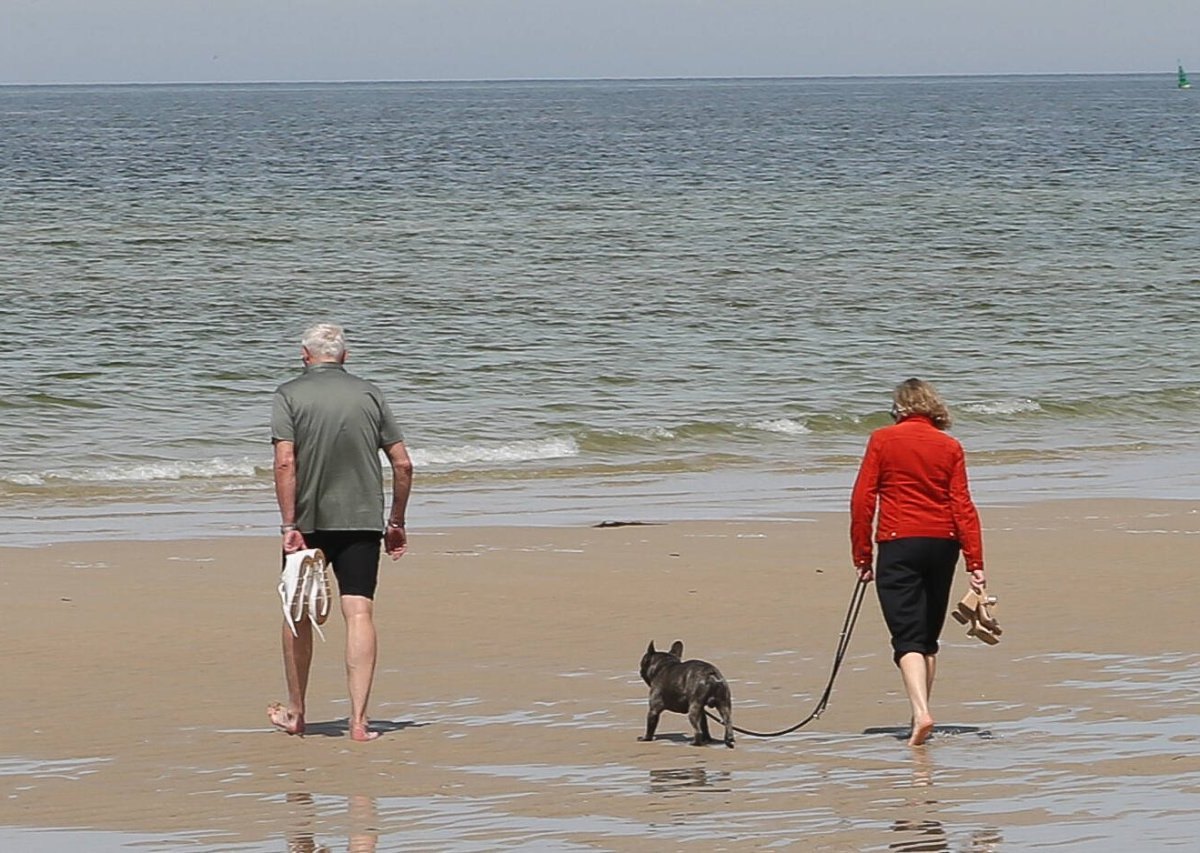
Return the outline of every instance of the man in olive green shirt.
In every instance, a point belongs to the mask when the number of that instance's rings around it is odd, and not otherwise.
[[[305,331],[302,343],[304,374],[279,386],[275,394],[271,420],[276,495],[280,511],[284,554],[320,547],[332,567],[338,582],[341,609],[347,624],[346,663],[351,708],[350,735],[356,741],[370,741],[380,734],[369,729],[366,713],[375,668],[377,643],[373,612],[381,543],[394,561],[406,552],[405,512],[412,483],[412,465],[400,431],[378,387],[344,370],[347,353],[342,327],[320,323]],[[303,734],[305,727],[305,697],[313,650],[312,624],[306,619],[296,625],[296,635],[285,621],[282,631],[283,655],[289,697],[286,709],[276,702],[267,709],[271,722],[289,734]],[[381,450],[385,453],[392,467],[392,505],[385,528]]]

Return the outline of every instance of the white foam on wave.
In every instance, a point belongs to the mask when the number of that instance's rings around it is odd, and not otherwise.
[[[788,435],[798,435],[807,434],[812,431],[804,424],[795,420],[784,418],[753,421],[745,425],[751,428],[757,430]]]
[[[959,408],[964,411],[977,414],[992,415],[1008,415],[1043,411],[1042,407],[1035,400],[1024,398],[975,402],[962,404]]]
[[[255,479],[270,472],[270,459],[255,460],[247,457],[239,459],[217,458],[205,460],[172,460],[120,463],[94,467],[52,469],[40,472],[18,472],[0,475],[0,481],[17,487],[36,487],[59,483],[144,483],[193,479]],[[468,445],[409,450],[415,466],[484,463],[508,463],[579,456],[580,450],[573,438],[553,438],[544,440],[524,440],[492,445]],[[231,485],[227,489],[253,489],[258,487],[243,483]]]
[[[21,486],[35,486],[42,485],[45,481],[42,475],[27,473],[17,473],[0,477],[0,479],[11,484]]]
[[[641,429],[621,431],[616,432],[620,435],[629,435],[640,439],[657,440],[668,440],[676,437],[676,433],[670,429],[659,426],[652,426]]]
[[[414,466],[507,462],[518,462],[575,457],[581,453],[575,439],[567,437],[538,440],[523,440],[491,445],[478,444],[410,450]]]
[[[254,477],[257,472],[254,462],[248,458],[237,460],[217,458],[208,460],[166,460],[158,462],[118,464],[89,468],[58,469],[37,473],[24,472],[6,476],[2,478],[11,484],[23,486],[40,486],[54,481],[67,482],[146,482],[188,479],[209,479],[235,477]]]

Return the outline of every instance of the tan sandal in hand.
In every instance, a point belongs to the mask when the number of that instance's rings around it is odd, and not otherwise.
[[[997,645],[1002,631],[990,609],[997,602],[995,597],[980,593],[970,588],[951,614],[960,624],[969,625],[967,636],[975,638],[989,645]]]
[[[969,589],[962,599],[951,613],[952,617],[961,624],[965,625],[977,619],[977,612],[981,599],[980,595],[973,589]]]
[[[1001,628],[991,612],[991,607],[995,605],[997,600],[995,596],[988,596],[981,600],[977,609],[977,620],[980,626],[998,638],[1003,632]]]

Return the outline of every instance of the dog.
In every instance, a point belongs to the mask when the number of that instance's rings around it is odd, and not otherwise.
[[[699,660],[682,661],[683,643],[677,639],[666,653],[657,651],[652,640],[640,662],[640,675],[650,689],[646,733],[638,741],[652,741],[661,713],[665,710],[687,714],[694,733],[692,744],[698,746],[713,742],[709,732],[706,709],[711,707],[716,710],[724,726],[724,742],[727,747],[734,748],[730,687],[715,665]]]

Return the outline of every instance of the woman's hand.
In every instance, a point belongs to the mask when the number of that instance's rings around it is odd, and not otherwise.
[[[873,580],[874,576],[873,568],[870,566],[865,566],[861,567],[855,567],[860,581],[869,583]]]
[[[978,569],[969,571],[970,579],[970,588],[981,595],[986,587],[986,577],[983,569]]]

